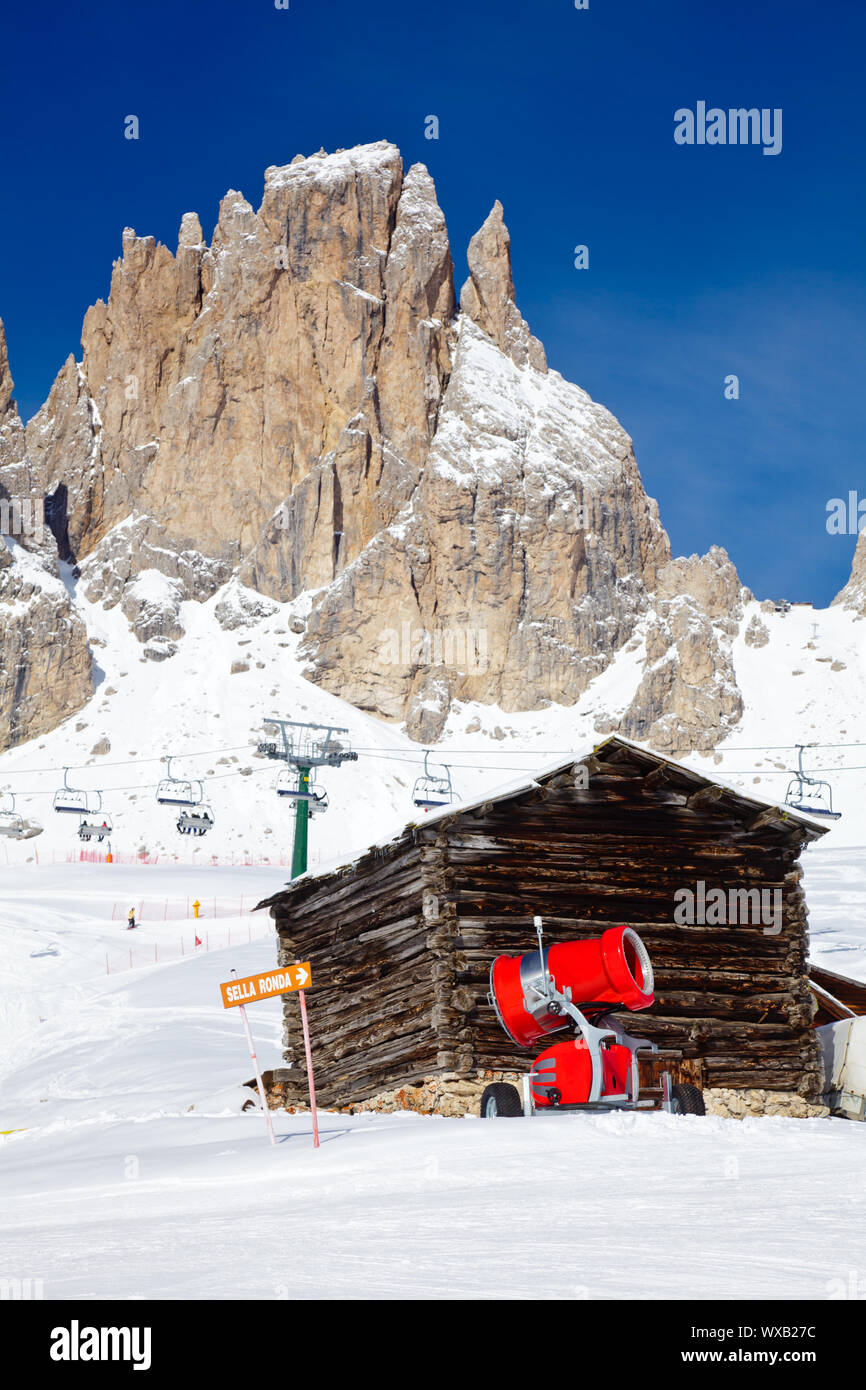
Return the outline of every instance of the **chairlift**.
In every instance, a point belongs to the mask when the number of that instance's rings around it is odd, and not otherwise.
[[[309,804],[309,813],[312,815],[322,814],[329,809],[329,800],[327,791],[323,789]]]
[[[811,747],[816,745],[798,745],[798,772],[793,775],[786,792],[785,804],[797,811],[809,816],[835,820],[841,819],[841,813],[834,810],[833,805],[832,785],[829,781],[810,777],[803,769],[803,755],[805,747]]]
[[[358,754],[352,750],[347,730],[333,726],[323,726],[283,720],[265,720],[265,733],[275,730],[281,735],[280,743],[273,741],[262,741],[257,746],[257,752],[265,757],[286,763],[287,769],[322,766],[341,767],[345,762],[358,761]]]
[[[171,768],[172,757],[168,756],[164,759],[167,765],[166,776],[159,782],[156,797],[158,803],[162,805],[174,805],[186,807],[199,806],[203,801],[203,783],[199,780],[190,780],[178,778],[172,775]]]
[[[110,816],[105,815],[100,822],[96,817],[90,818],[86,816],[82,817],[78,830],[78,838],[87,843],[94,840],[101,842],[111,835],[113,827]]]
[[[68,769],[63,770],[64,786],[56,792],[53,801],[53,811],[83,816],[96,815],[101,811],[101,794],[97,791],[88,791],[81,789],[70,788],[68,780]]]
[[[275,784],[275,790],[279,797],[288,799],[296,803],[303,802],[313,803],[319,800],[319,795],[315,790],[313,784],[313,775],[310,771],[305,787],[297,786],[298,777],[290,768],[286,768],[278,774]]]
[[[429,764],[430,751],[426,750],[424,757],[424,773],[416,780],[413,790],[413,802],[415,806],[427,811],[452,804],[458,798],[452,784],[450,768],[446,765]],[[434,771],[438,767],[442,771]]]
[[[26,828],[22,817],[15,811],[15,798],[13,793],[9,790],[0,793],[0,836],[16,839],[23,839],[26,834]],[[4,806],[2,803],[8,800],[9,804]]]
[[[177,821],[177,829],[179,833],[201,837],[213,828],[215,822],[211,808],[206,805],[196,805],[194,809],[182,809]]]

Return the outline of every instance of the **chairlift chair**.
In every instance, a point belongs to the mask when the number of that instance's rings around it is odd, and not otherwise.
[[[177,821],[178,832],[182,834],[190,834],[197,837],[203,836],[214,827],[214,817],[210,807],[202,805],[195,808],[182,810]]]
[[[832,785],[829,781],[810,777],[803,769],[803,752],[806,745],[798,745],[798,771],[793,776],[786,791],[785,804],[797,811],[809,816],[835,820],[841,819],[841,813],[834,810],[833,805]]]
[[[78,830],[78,838],[87,843],[94,840],[101,842],[111,835],[113,827],[110,816],[104,815],[101,822],[94,818],[82,817]]]
[[[199,806],[203,801],[203,783],[199,780],[180,779],[171,774],[171,757],[167,756],[165,760],[167,767],[166,776],[158,784],[156,799],[160,805],[174,805],[188,807]]]
[[[278,774],[275,784],[275,789],[279,797],[289,799],[295,802],[304,802],[313,803],[319,799],[313,785],[313,773],[310,773],[306,787],[300,789],[297,784],[297,776],[290,768],[286,768]]]
[[[177,821],[177,829],[180,834],[188,834],[198,837],[203,836],[212,829],[215,823],[213,813],[210,807],[205,805],[196,805],[194,809],[182,809]]]
[[[20,839],[24,838],[26,831],[23,819],[15,810],[15,798],[13,792],[5,791],[0,794],[0,835],[7,838]],[[4,801],[9,801],[9,805],[2,805]]]
[[[64,786],[56,792],[53,801],[53,808],[55,812],[73,814],[85,817],[98,814],[101,809],[101,794],[97,791],[89,791],[71,788],[68,782],[68,769],[63,770]]]
[[[441,767],[441,772],[433,771],[429,762],[429,749],[424,755],[424,773],[416,780],[413,790],[413,802],[415,806],[427,811],[452,804],[457,798],[452,784],[450,768],[445,765],[432,765]]]

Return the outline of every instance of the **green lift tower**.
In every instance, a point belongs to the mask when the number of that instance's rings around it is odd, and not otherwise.
[[[285,771],[278,777],[276,789],[279,795],[291,801],[295,807],[295,816],[291,876],[293,880],[307,870],[309,815],[328,809],[327,791],[317,791],[315,784],[315,770],[321,767],[340,767],[347,761],[357,761],[358,754],[352,751],[347,739],[335,737],[349,734],[347,729],[273,718],[265,720],[266,732],[272,728],[280,735],[279,739],[258,744],[258,752],[276,761],[286,763]]]

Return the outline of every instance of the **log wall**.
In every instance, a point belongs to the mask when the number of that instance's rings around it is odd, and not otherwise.
[[[278,961],[281,965],[300,958],[311,960],[314,986],[306,997],[313,1041],[317,1090],[324,1105],[342,1105],[382,1090],[382,1077],[400,1076],[401,1081],[421,1080],[441,1068],[434,1016],[436,954],[430,949],[420,884],[421,850],[410,834],[395,853],[368,856],[364,872],[306,881],[292,894],[290,914],[273,908],[279,937]],[[288,1093],[298,1103],[306,1099],[305,1060],[297,997],[284,996],[284,1058],[298,1077]]]
[[[699,1068],[708,1087],[756,1088],[816,1095],[821,1085],[820,1056],[811,1023],[815,1008],[807,977],[807,918],[798,859],[805,837],[799,823],[757,814],[711,785],[699,792],[649,761],[615,753],[608,761],[595,759],[587,790],[579,789],[570,773],[560,773],[528,793],[411,828],[392,846],[327,879],[304,881],[273,900],[283,963],[296,955],[312,960],[316,983],[310,998],[319,1086],[325,1104],[350,1104],[381,1091],[445,1072],[468,1078],[489,1071],[524,1070],[531,1056],[508,1042],[487,999],[490,963],[498,953],[519,954],[535,949],[532,916],[543,915],[547,943],[599,934],[610,925],[632,925],[646,942],[656,974],[656,1002],[648,1013],[620,1015],[624,1026]],[[676,925],[673,919],[676,892],[701,880],[711,887],[781,890],[783,927],[777,936],[764,934],[761,925]],[[296,999],[286,1000],[286,1047],[304,1085]]]

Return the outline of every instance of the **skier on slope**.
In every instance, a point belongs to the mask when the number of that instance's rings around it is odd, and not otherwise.
[[[129,909],[128,916],[128,923],[127,930],[136,928],[135,913],[134,907]]]

